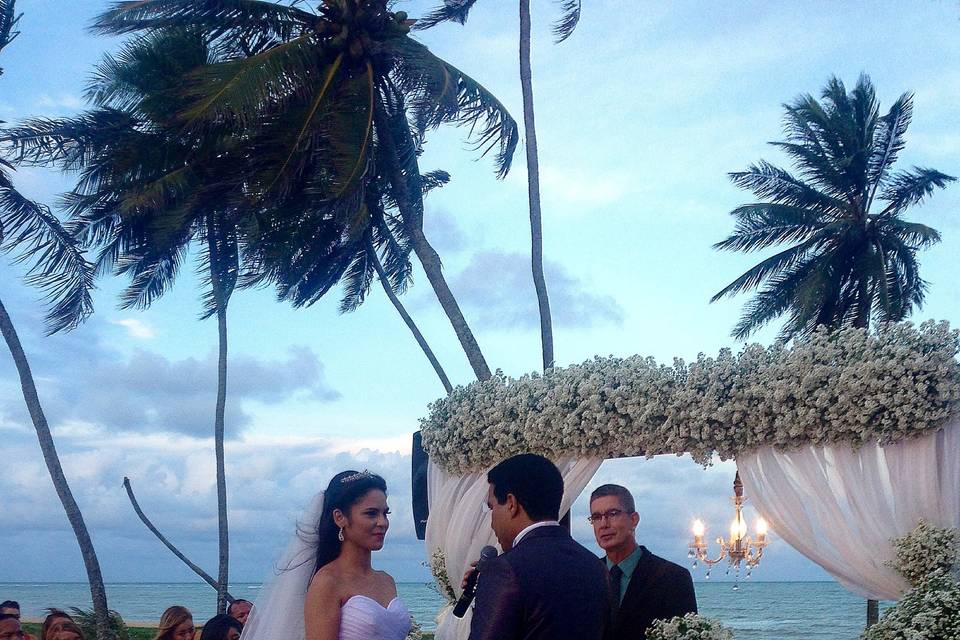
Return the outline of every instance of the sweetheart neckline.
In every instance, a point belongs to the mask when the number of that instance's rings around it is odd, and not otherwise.
[[[352,600],[356,598],[362,598],[372,602],[385,611],[389,611],[390,607],[395,603],[393,602],[399,601],[399,596],[393,597],[387,606],[382,605],[378,600],[362,594],[355,594],[347,599],[341,606],[341,608]]]

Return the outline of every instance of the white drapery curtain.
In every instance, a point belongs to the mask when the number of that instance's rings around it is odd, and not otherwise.
[[[488,494],[487,471],[460,476],[449,474],[430,461],[427,474],[429,515],[426,533],[426,544],[429,558],[439,549],[444,555],[449,580],[459,597],[462,577],[470,563],[477,559],[482,548],[487,545],[498,546],[490,524],[490,513],[483,508]],[[598,458],[587,459],[567,458],[556,462],[564,481],[564,493],[561,505],[561,513],[567,512],[603,462]],[[472,608],[461,620],[452,615],[452,607],[448,606],[441,611],[437,619],[436,640],[464,640],[468,639]]]
[[[908,585],[887,563],[895,557],[889,540],[909,533],[921,518],[942,527],[960,527],[960,420],[934,433],[888,445],[869,444],[856,449],[849,445],[809,446],[784,452],[767,446],[736,460],[746,495],[781,538],[830,573],[847,589],[869,599],[898,599]]]

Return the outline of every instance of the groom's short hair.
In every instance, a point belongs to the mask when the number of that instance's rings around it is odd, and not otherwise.
[[[506,502],[508,493],[513,495],[532,521],[558,520],[563,491],[563,480],[559,470],[551,461],[542,456],[534,454],[521,454],[507,459],[492,468],[487,475],[488,483],[492,485],[495,498],[500,505]]]

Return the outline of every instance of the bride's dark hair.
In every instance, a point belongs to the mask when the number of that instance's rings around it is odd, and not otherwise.
[[[325,492],[323,511],[317,526],[317,551],[315,572],[339,556],[342,544],[338,537],[339,529],[333,520],[333,511],[338,509],[345,515],[349,514],[349,509],[371,490],[379,490],[386,493],[386,484],[383,478],[375,474],[348,470],[337,474],[331,480]]]

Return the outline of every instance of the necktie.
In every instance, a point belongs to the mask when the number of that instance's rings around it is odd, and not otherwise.
[[[621,595],[621,579],[623,575],[623,570],[618,565],[614,565],[609,570],[611,586],[611,590],[613,598],[613,614],[615,618],[619,610]]]

